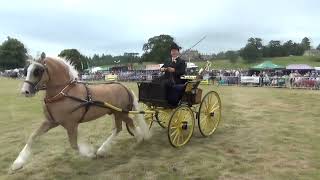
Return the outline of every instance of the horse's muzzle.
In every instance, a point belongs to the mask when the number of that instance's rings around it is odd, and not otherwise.
[[[24,82],[22,87],[21,90],[21,94],[25,96],[26,97],[30,97],[34,96],[36,92],[31,84]]]

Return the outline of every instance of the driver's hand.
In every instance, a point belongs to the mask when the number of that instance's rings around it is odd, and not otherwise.
[[[164,72],[168,69],[166,68],[160,68],[161,73],[162,72]]]
[[[169,72],[175,72],[175,69],[170,67],[168,67],[167,70]]]

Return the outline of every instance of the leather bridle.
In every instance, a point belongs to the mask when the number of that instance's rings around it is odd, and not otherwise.
[[[48,74],[48,69],[45,63],[46,62],[41,62],[37,63],[43,66],[39,66],[41,67],[39,77],[37,81],[35,82],[34,82],[27,80],[23,81],[31,86],[31,91],[34,92],[32,93],[37,92],[41,90],[45,90],[47,89],[45,85],[43,85],[40,87],[39,88],[39,83],[43,80],[45,72],[47,74],[48,78],[49,79],[50,79],[49,72]]]

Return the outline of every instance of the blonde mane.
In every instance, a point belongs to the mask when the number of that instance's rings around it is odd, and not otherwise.
[[[71,79],[77,79],[78,77],[78,71],[77,71],[72,63],[66,59],[58,57],[52,59],[55,59],[61,62],[66,65],[69,70],[69,74]]]

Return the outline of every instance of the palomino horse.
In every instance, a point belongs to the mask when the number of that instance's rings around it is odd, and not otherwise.
[[[149,137],[149,130],[141,114],[136,115],[138,127],[134,126],[133,121],[126,112],[120,112],[91,103],[95,101],[107,102],[119,108],[127,111],[134,110],[138,110],[138,102],[132,91],[128,89],[123,85],[119,83],[91,84],[87,84],[76,82],[78,74],[74,67],[66,61],[62,59],[52,58],[47,57],[38,62],[32,61],[28,68],[26,79],[21,89],[21,93],[28,97],[35,95],[39,90],[44,89],[46,90],[43,107],[44,111],[45,119],[37,130],[32,133],[23,149],[11,166],[11,170],[17,170],[23,167],[31,154],[32,145],[37,137],[60,125],[66,129],[71,147],[75,150],[79,151],[81,155],[89,157],[104,156],[110,148],[111,143],[122,129],[122,121],[124,121],[133,132],[138,142]],[[79,146],[77,140],[77,131],[79,123],[87,122],[98,118],[107,114],[114,114],[114,120],[112,133],[95,153],[93,147]]]

